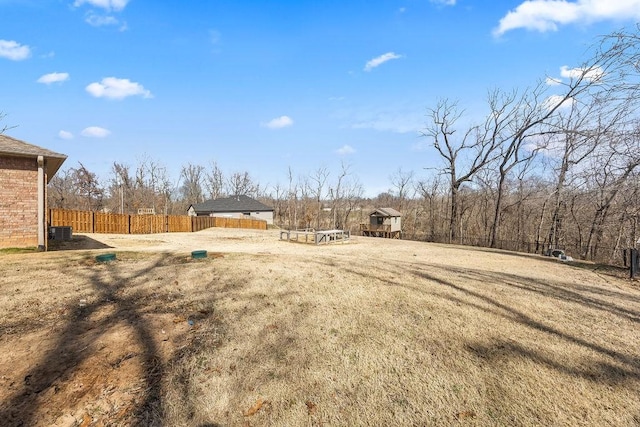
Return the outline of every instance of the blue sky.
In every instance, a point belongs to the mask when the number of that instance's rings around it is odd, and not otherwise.
[[[427,109],[443,98],[458,100],[470,119],[482,115],[487,91],[498,87],[506,90],[531,86],[547,76],[561,76],[561,67],[577,67],[585,57],[585,52],[598,36],[633,25],[640,19],[640,0],[508,1],[452,0],[283,1],[35,0],[0,0],[0,111],[7,115],[0,125],[15,126],[6,134],[69,155],[65,167],[82,163],[105,180],[114,161],[135,165],[145,154],[165,165],[176,181],[181,167],[188,162],[206,165],[215,159],[224,172],[247,171],[263,185],[285,184],[289,166],[296,175],[308,175],[321,166],[337,172],[342,162],[350,165],[370,196],[390,188],[389,176],[400,168],[423,176],[425,168],[439,166],[439,159],[419,131],[425,128]]]

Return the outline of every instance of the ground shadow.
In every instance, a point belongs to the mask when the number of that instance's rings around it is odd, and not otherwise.
[[[48,251],[64,251],[81,250],[104,249],[108,249],[112,247],[85,235],[74,235],[71,240],[59,240],[51,239],[48,243]]]
[[[36,362],[10,397],[0,405],[0,425],[11,427],[28,426],[38,424],[38,415],[46,404],[41,395],[50,389],[56,391],[59,384],[68,382],[77,370],[92,354],[92,348],[111,327],[125,323],[135,336],[136,348],[131,350],[141,368],[141,399],[136,399],[134,411],[125,415],[127,425],[163,426],[164,408],[162,382],[168,368],[162,358],[148,317],[149,311],[146,303],[159,297],[153,292],[137,289],[134,282],[151,276],[153,269],[175,263],[177,258],[168,254],[161,254],[144,268],[134,271],[128,266],[118,265],[119,261],[103,264],[99,263],[84,269],[68,272],[79,277],[91,286],[95,296],[89,303],[75,303],[67,321],[58,336],[54,345]],[[161,307],[160,312],[176,314],[170,307]],[[205,318],[209,313],[200,313],[201,318]],[[99,316],[99,311],[108,313]]]
[[[380,280],[388,286],[403,288],[433,297],[444,299],[469,308],[487,313],[518,324],[530,330],[543,333],[604,357],[609,360],[605,362],[593,360],[591,365],[585,361],[580,369],[553,360],[543,355],[516,345],[506,343],[501,347],[511,356],[521,356],[574,376],[605,384],[617,384],[631,380],[636,381],[640,380],[640,356],[633,354],[626,354],[617,349],[596,342],[586,337],[581,337],[542,319],[537,318],[534,314],[512,306],[500,300],[497,296],[483,293],[481,289],[470,283],[484,283],[503,288],[511,292],[533,292],[542,298],[558,300],[581,309],[605,313],[633,323],[640,323],[640,312],[603,299],[607,297],[625,300],[636,303],[640,301],[640,296],[621,291],[604,289],[587,285],[568,286],[561,282],[553,283],[512,274],[467,268],[447,267],[425,263],[404,262],[394,262],[390,261],[376,268],[377,274],[353,266],[343,267],[344,271],[374,280]],[[423,280],[439,285],[438,288],[427,288],[420,285],[416,279]],[[488,354],[487,350],[476,344],[474,354]],[[381,279],[378,275],[381,269],[394,278]],[[452,272],[460,280],[451,280],[447,278]]]

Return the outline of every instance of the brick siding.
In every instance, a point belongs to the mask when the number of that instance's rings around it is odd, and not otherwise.
[[[36,159],[12,157],[0,157],[0,248],[13,247],[34,247],[38,245],[38,202],[37,198],[38,192],[38,168]]]

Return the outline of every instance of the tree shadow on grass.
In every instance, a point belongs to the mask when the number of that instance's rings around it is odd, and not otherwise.
[[[451,324],[451,333],[457,337],[447,350],[463,360],[471,360],[482,385],[473,384],[487,389],[485,410],[506,424],[518,424],[517,419],[526,419],[528,414],[542,425],[554,425],[554,414],[542,403],[531,402],[519,406],[518,412],[504,403],[511,399],[515,402],[527,388],[539,383],[554,388],[540,392],[540,396],[561,401],[563,392],[558,390],[593,386],[605,395],[593,393],[586,405],[607,405],[619,414],[619,425],[636,425],[640,420],[637,404],[625,404],[625,396],[635,396],[640,386],[640,359],[634,339],[640,317],[640,294],[632,288],[614,288],[603,284],[575,283],[563,276],[551,281],[480,269],[449,267],[410,260],[379,263],[375,269],[346,261],[340,266],[346,274],[357,274],[363,278],[363,288],[375,283],[373,290],[381,286],[409,291],[406,298],[419,297],[430,305],[430,310],[437,313],[439,304],[446,305],[445,311],[452,317],[457,315],[480,322],[487,320],[486,333],[479,324],[471,325],[469,334],[464,330],[455,330],[455,323]],[[590,331],[587,325],[575,325],[581,321],[596,325],[604,332]],[[604,416],[595,409],[590,413],[597,418]],[[521,383],[514,392],[511,386],[513,381]],[[492,331],[489,325],[505,325]],[[546,312],[538,312],[538,305],[545,307]],[[538,391],[530,390],[533,399]],[[609,340],[608,330],[615,336]],[[573,268],[567,266],[567,276]]]
[[[75,275],[90,285],[95,294],[90,303],[75,303],[66,323],[54,344],[33,366],[20,385],[8,399],[0,405],[0,424],[8,426],[28,426],[38,424],[38,417],[47,402],[41,397],[50,389],[57,393],[58,385],[71,380],[79,367],[91,357],[96,344],[109,329],[119,324],[124,325],[133,333],[136,347],[128,357],[139,357],[142,385],[142,399],[135,402],[135,408],[132,413],[124,414],[129,424],[146,426],[163,425],[164,407],[162,381],[166,374],[167,368],[162,358],[153,330],[148,317],[149,311],[146,303],[158,296],[136,286],[134,281],[144,283],[155,269],[174,262],[171,255],[162,254],[143,268],[134,271],[118,261],[105,264],[96,264],[83,270],[71,271],[67,274]],[[162,308],[158,311],[180,315],[169,307]]]
[[[531,350],[509,344],[503,346],[506,350],[513,349],[513,355],[520,355],[558,370],[593,381],[605,383],[618,383],[630,380],[636,381],[640,380],[640,356],[621,352],[620,350],[597,343],[585,337],[581,337],[550,323],[536,318],[535,314],[526,312],[503,302],[469,283],[483,283],[489,286],[497,286],[512,292],[532,292],[542,298],[556,300],[577,306],[584,310],[593,310],[612,315],[635,324],[640,322],[640,312],[606,300],[602,297],[615,298],[633,303],[640,302],[640,295],[626,292],[586,285],[572,286],[538,280],[518,275],[474,269],[466,269],[411,262],[388,262],[376,268],[377,273],[351,266],[345,267],[345,271],[375,280],[381,280],[389,286],[403,288],[433,297],[438,297],[521,325],[527,329],[540,332],[605,357],[610,362],[598,362],[594,360],[592,366],[585,364],[580,368],[574,368],[551,360]],[[415,279],[424,280],[441,286],[444,292],[420,286]],[[391,275],[401,274],[403,278],[383,279],[378,275],[381,269]],[[441,272],[445,278],[453,272],[459,280],[451,280],[440,277]],[[475,354],[488,352],[480,350]]]

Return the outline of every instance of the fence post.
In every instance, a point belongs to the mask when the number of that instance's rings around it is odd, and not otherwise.
[[[640,268],[640,258],[638,250],[634,248],[629,251],[630,253],[630,278],[633,279],[638,275]]]

